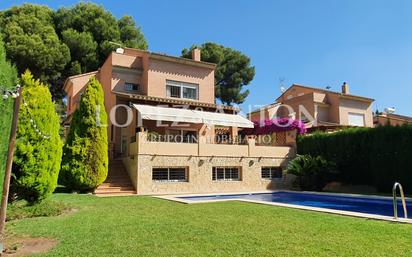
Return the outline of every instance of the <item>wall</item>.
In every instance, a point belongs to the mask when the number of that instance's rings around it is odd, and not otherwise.
[[[296,119],[300,119],[300,111],[299,106],[301,106],[302,114],[302,115],[306,113],[303,112],[303,107],[306,109],[310,116],[314,117],[313,118],[317,117],[315,115],[314,95],[312,91],[312,93],[308,93],[304,95],[294,97],[294,98],[284,101],[283,104],[289,105],[293,110],[295,113],[295,117]],[[287,108],[282,107],[279,111],[279,113],[282,113],[281,117],[285,117],[290,114]],[[311,117],[306,117],[310,120]]]
[[[142,71],[140,70],[136,70],[128,69],[130,70],[123,69],[113,68],[112,81],[112,85],[113,91],[123,93],[142,94],[143,96],[144,92],[143,82],[142,75]],[[124,86],[126,82],[131,83],[138,84],[139,86],[139,90],[137,91],[126,91],[124,87]]]
[[[143,69],[142,57],[138,56],[133,56],[124,54],[120,54],[113,52],[112,55],[112,65],[121,67],[137,69]]]
[[[313,89],[305,88],[297,86],[294,86],[294,87],[289,90],[288,90],[279,98],[279,102],[281,102],[283,103],[288,100],[292,99],[292,98],[301,96],[306,94],[310,94],[313,93]]]
[[[383,126],[387,125],[396,126],[400,126],[406,124],[412,124],[412,121],[409,121],[405,119],[399,119],[401,118],[383,116],[387,114],[380,114],[382,115],[374,116],[373,118],[375,127],[376,126]]]
[[[236,192],[259,191],[283,188],[282,179],[276,180],[261,179],[261,166],[282,166],[286,165],[285,160],[269,158],[262,159],[256,158],[221,157],[207,158],[208,157],[168,156],[138,155],[137,163],[139,163],[137,175],[137,193],[145,195],[160,194],[206,193],[220,192]],[[160,182],[152,181],[152,167],[188,167],[188,182]],[[241,181],[212,181],[212,167],[218,166],[232,166],[241,168]]]
[[[89,73],[77,76],[73,76],[72,78],[69,78],[67,87],[66,92],[69,102],[69,103],[67,107],[67,114],[70,115],[76,110],[79,106],[81,95],[81,94],[85,89],[88,82],[91,77],[96,75],[95,71],[94,73]]]
[[[340,117],[340,124],[345,125],[349,125],[348,117],[350,112],[351,113],[364,114],[364,119],[366,128],[367,127],[373,127],[373,118],[372,105],[370,102],[358,101],[360,100],[346,99],[342,97],[340,99],[339,115]]]
[[[239,145],[213,144],[207,143],[204,137],[199,137],[199,143],[194,143],[190,144],[186,143],[147,142],[146,138],[146,133],[137,133],[136,136],[138,154],[165,155],[171,155],[176,156],[180,155],[189,156],[222,156],[226,157],[230,156],[239,157],[266,157],[279,158],[294,157],[294,148],[287,146],[255,146],[255,139],[249,139],[247,145]],[[288,143],[292,144],[292,143],[289,137]],[[288,134],[297,135],[292,132]]]
[[[150,59],[148,74],[148,95],[151,96],[161,97],[166,98],[166,80],[175,80],[175,81],[191,83],[199,85],[199,101],[209,103],[215,103],[214,88],[214,71],[213,69],[198,67],[176,63],[158,60]]]
[[[231,145],[207,144],[201,136],[199,143],[190,144],[180,143],[150,142],[146,141],[146,133],[136,133],[136,143],[131,143],[129,147],[129,154],[123,160],[132,182],[136,189],[138,194],[167,194],[190,193],[233,192],[271,190],[281,188],[285,185],[283,179],[273,180],[261,179],[261,168],[267,166],[285,167],[288,161],[295,156],[295,147],[256,146],[254,139],[250,139],[247,145]],[[162,182],[152,181],[152,171],[153,167],[186,167],[189,173],[188,182]],[[232,166],[241,168],[241,181],[212,181],[212,167],[217,167],[220,166]],[[296,132],[289,132],[286,141],[291,144],[296,136]]]
[[[317,120],[319,121],[323,121],[327,122],[329,121],[329,117],[330,107],[328,106],[319,106],[318,104],[317,115]]]
[[[327,94],[327,102],[330,104],[328,116],[329,118],[327,121],[338,124],[340,124],[340,110],[339,106],[340,104],[340,100],[339,95],[335,94]]]

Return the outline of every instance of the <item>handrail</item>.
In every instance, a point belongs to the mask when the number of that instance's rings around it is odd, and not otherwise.
[[[399,189],[401,198],[404,212],[404,218],[406,218],[408,217],[407,212],[406,203],[404,194],[403,189],[401,184],[397,182],[395,182],[393,188],[393,200],[394,218],[396,219],[398,218],[397,205],[397,196],[396,192],[397,186]]]

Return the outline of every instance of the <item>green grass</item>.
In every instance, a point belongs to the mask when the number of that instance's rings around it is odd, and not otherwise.
[[[57,194],[51,198],[55,201],[62,201],[78,210],[71,213],[55,217],[42,217],[13,221],[7,224],[8,233],[54,238],[59,241],[58,247],[50,252],[39,256],[84,256],[91,257],[120,256],[124,257],[165,256],[295,256],[412,256],[412,226],[387,222],[348,217],[270,206],[238,202],[225,202],[187,205],[148,197],[98,198],[91,195],[77,195]]]
[[[38,217],[42,217],[57,216],[66,212],[70,211],[70,206],[63,202],[59,201],[45,200],[40,203],[36,204],[29,204],[27,201],[21,200],[12,203],[8,205],[7,214],[7,221],[15,220],[20,219]]]

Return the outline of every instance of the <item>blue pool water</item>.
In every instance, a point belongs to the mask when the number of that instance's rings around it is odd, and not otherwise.
[[[177,198],[194,201],[201,201],[225,199],[243,199],[290,204],[305,206],[331,209],[381,215],[393,217],[393,207],[392,199],[381,198],[379,197],[374,198],[327,194],[318,194],[298,192],[288,192],[278,191],[280,192],[267,193],[245,194],[221,195],[195,196],[187,196],[177,197]],[[400,200],[398,196],[398,217],[404,217],[403,208]],[[406,202],[408,214],[412,216],[412,201],[409,200]]]

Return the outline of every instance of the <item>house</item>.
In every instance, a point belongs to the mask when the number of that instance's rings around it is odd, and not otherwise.
[[[71,116],[78,106],[82,94],[90,77],[94,76],[101,82],[105,96],[105,109],[109,115],[108,132],[111,167],[107,181],[95,191],[100,194],[133,193],[150,195],[157,194],[232,192],[257,191],[272,189],[282,186],[282,170],[295,153],[294,143],[296,132],[286,131],[278,134],[279,140],[263,143],[253,136],[243,136],[242,129],[254,127],[253,123],[239,114],[239,110],[230,106],[216,105],[215,100],[215,83],[214,78],[215,64],[200,61],[200,49],[193,49],[192,59],[182,58],[128,48],[120,48],[110,54],[105,62],[98,71],[70,77],[65,82],[64,89],[67,94],[67,125]],[[122,173],[123,166],[127,173],[126,178]]]
[[[412,117],[396,114],[388,112],[382,112],[384,113],[379,113],[374,115],[373,120],[373,122],[375,126],[382,126],[389,125],[394,126],[408,124],[412,124]]]
[[[278,117],[283,117],[292,116],[305,122],[306,126],[309,130],[321,129],[326,130],[334,129],[351,126],[373,127],[372,103],[375,101],[370,98],[350,94],[349,85],[344,82],[341,92],[335,92],[330,90],[294,84],[286,90],[276,99],[275,103],[265,106],[249,114],[250,120],[257,120]]]

